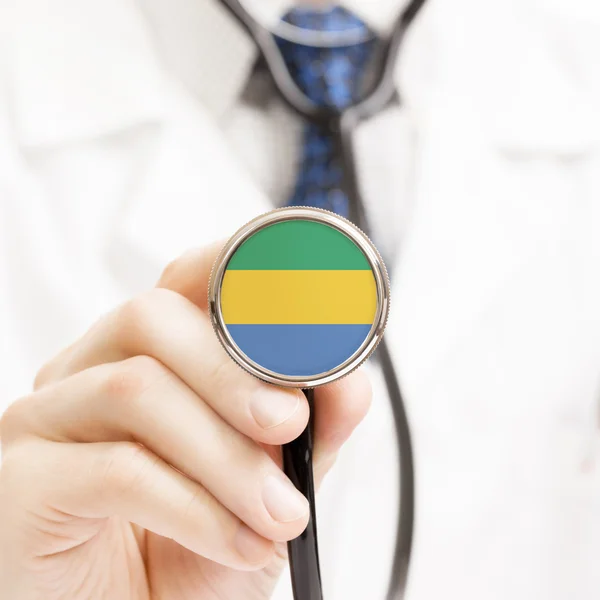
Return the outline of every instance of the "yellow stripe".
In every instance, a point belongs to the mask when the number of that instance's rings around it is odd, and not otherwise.
[[[223,278],[221,304],[225,323],[230,324],[371,324],[375,317],[377,301],[375,279],[370,270],[227,270]]]

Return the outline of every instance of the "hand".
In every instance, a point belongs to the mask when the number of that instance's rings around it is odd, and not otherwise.
[[[0,598],[15,600],[169,600],[261,600],[269,598],[286,559],[285,542],[299,535],[307,525],[308,504],[281,471],[279,446],[297,437],[307,424],[309,410],[301,391],[277,388],[257,380],[237,366],[221,348],[206,313],[208,278],[218,247],[186,254],[166,268],[157,288],[127,303],[103,318],[81,338],[40,370],[32,394],[11,405],[0,422],[3,461],[0,471]],[[370,386],[364,375],[359,372],[316,392],[315,465],[317,481],[329,470],[339,449],[369,408]]]

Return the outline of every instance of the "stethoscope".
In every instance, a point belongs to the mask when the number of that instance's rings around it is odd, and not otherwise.
[[[245,8],[241,0],[220,0],[250,35],[258,49],[276,90],[286,104],[304,119],[327,128],[336,141],[344,176],[343,186],[350,202],[350,220],[368,234],[370,229],[359,185],[351,137],[358,124],[381,112],[392,104],[401,102],[394,80],[399,53],[406,31],[427,0],[412,0],[397,18],[390,35],[384,43],[373,84],[361,100],[341,112],[318,106],[305,96],[295,83],[287,69],[276,42],[276,36],[314,46],[352,44],[362,42],[351,32],[342,40],[337,35],[334,43],[314,32],[299,31],[288,24],[279,23],[275,31],[262,23]],[[413,534],[415,497],[413,457],[410,431],[398,377],[384,337],[377,350],[393,411],[399,451],[400,512],[398,521],[396,547],[387,600],[403,598],[407,580]],[[322,600],[322,593],[315,519],[313,511],[313,518],[304,534],[288,544],[295,600]],[[307,496],[314,512],[314,494],[310,461],[305,460],[313,454],[311,432],[308,428],[300,441],[284,449],[284,460],[288,471],[293,473],[294,482]]]

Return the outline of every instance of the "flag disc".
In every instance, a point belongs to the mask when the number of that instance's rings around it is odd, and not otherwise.
[[[209,285],[209,308],[214,329],[226,351],[243,368],[263,380],[283,386],[309,388],[328,383],[346,375],[359,366],[374,350],[382,337],[389,311],[389,280],[381,257],[368,237],[350,222],[328,211],[304,207],[291,207],[276,210],[260,216],[244,226],[227,242],[214,265]]]

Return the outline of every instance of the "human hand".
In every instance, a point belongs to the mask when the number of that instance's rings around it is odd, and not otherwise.
[[[225,353],[214,334],[207,313],[207,285],[211,267],[220,247],[188,253],[167,267],[156,289],[128,302],[100,320],[80,339],[43,367],[36,377],[33,393],[10,406],[1,420],[2,465],[0,469],[0,597],[12,600],[156,600],[160,599],[197,600],[267,600],[286,561],[285,542],[301,534],[308,520],[308,504],[280,470],[280,445],[295,439],[307,425],[309,409],[302,391],[269,386],[241,370]],[[342,380],[315,390],[315,475],[318,483],[333,463],[340,448],[367,412],[371,394],[367,377],[359,371]]]

